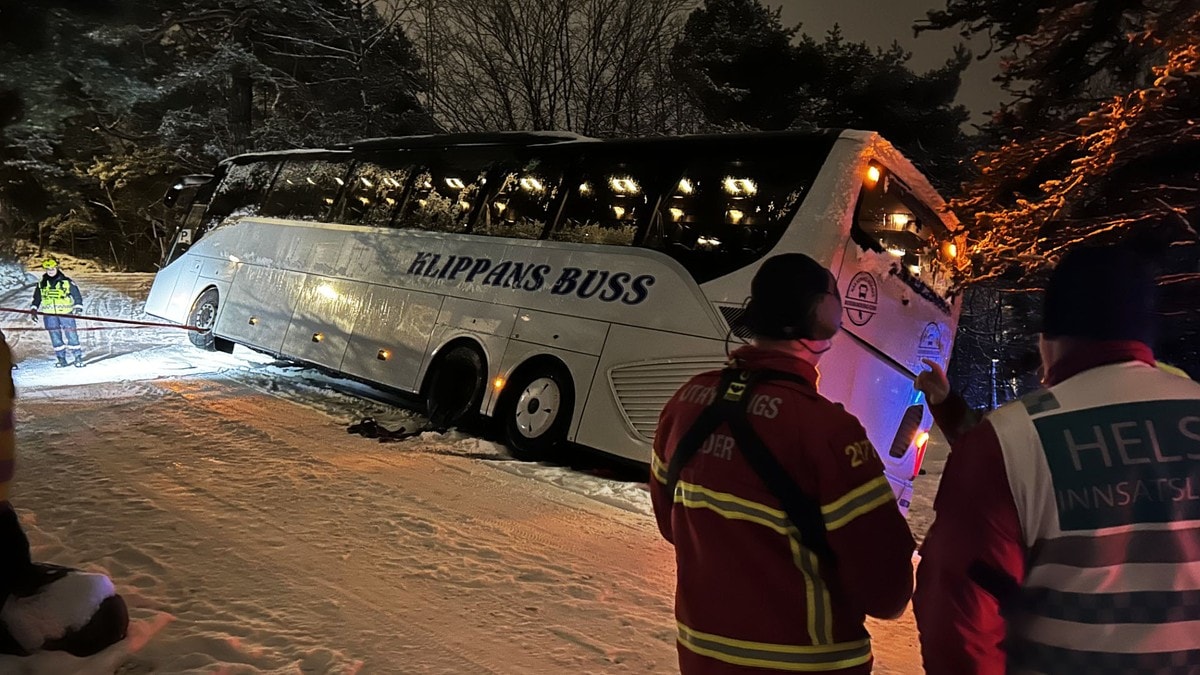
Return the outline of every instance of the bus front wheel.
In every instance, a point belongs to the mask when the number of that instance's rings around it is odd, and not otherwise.
[[[463,344],[451,348],[436,362],[427,384],[425,396],[426,410],[433,427],[442,429],[461,426],[473,420],[478,413],[484,392],[486,373],[483,357],[478,350]]]
[[[524,460],[544,459],[565,444],[574,404],[574,390],[569,376],[561,366],[545,364],[535,366],[519,373],[506,387],[506,396],[501,412],[504,417],[505,436],[514,458]]]
[[[207,351],[217,351],[216,339],[212,332],[219,305],[219,294],[215,288],[208,288],[197,299],[193,305],[188,318],[188,324],[200,330],[189,330],[189,338],[194,346]]]

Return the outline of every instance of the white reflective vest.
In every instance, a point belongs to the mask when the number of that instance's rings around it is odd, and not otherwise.
[[[1000,443],[1028,557],[1026,578],[1008,628],[1009,673],[1200,673],[1200,385],[1136,361],[1094,368],[997,410],[989,417]]]

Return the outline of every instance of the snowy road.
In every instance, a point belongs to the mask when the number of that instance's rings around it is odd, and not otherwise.
[[[643,487],[560,468],[514,462],[494,443],[451,432],[386,444],[345,433],[346,425],[368,414],[390,427],[421,428],[421,416],[338,391],[324,378],[240,349],[234,355],[206,354],[191,347],[182,331],[125,329],[84,333],[86,368],[54,369],[45,332],[6,332],[17,356],[19,463],[13,498],[34,542],[35,558],[109,572],[132,607],[134,630],[131,640],[87,661],[61,655],[38,662],[0,659],[0,672],[199,673],[676,673],[672,607],[673,553],[657,534]],[[88,314],[139,318],[150,275],[80,274]],[[878,673],[919,673],[911,615],[896,623],[874,627]],[[27,306],[24,289],[1,299],[4,307]],[[9,315],[4,326],[26,326]]]

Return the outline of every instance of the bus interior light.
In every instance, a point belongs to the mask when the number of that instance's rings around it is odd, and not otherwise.
[[[365,177],[360,177],[360,181],[365,187],[369,188],[373,188],[375,186]]]
[[[891,255],[897,257],[903,257],[908,253],[905,249],[897,247],[889,247],[885,250]]]
[[[729,194],[735,196],[754,196],[757,192],[757,185],[752,179],[746,178],[740,178],[726,177],[723,182],[724,189]]]
[[[740,223],[743,219],[744,215],[743,211],[736,209],[729,209],[727,212],[727,217],[730,223],[735,225]]]
[[[630,177],[612,177],[610,180],[610,186],[614,192],[620,195],[636,195],[640,193],[640,187],[636,181]]]
[[[947,253],[950,258],[953,259],[957,257],[957,245],[951,241],[947,246]]]
[[[445,181],[448,187],[455,189],[464,189],[464,183],[461,179],[457,178],[446,178]]]
[[[688,178],[684,178],[680,180],[678,186],[679,192],[685,195],[690,195],[694,193],[695,189],[693,184]]]
[[[520,184],[522,188],[529,192],[540,192],[544,191],[544,185],[540,180],[534,177],[527,177],[520,180]]]
[[[673,222],[677,222],[681,220],[684,214],[684,210],[674,207],[670,207],[669,212]]]

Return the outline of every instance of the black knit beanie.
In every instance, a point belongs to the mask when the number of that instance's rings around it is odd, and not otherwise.
[[[775,255],[764,262],[752,280],[750,301],[742,318],[742,324],[757,336],[776,339],[812,339],[811,310],[822,294],[836,291],[829,271],[807,255],[796,253]]]
[[[1136,340],[1152,346],[1156,331],[1156,289],[1153,271],[1147,260],[1134,252],[1118,247],[1109,246],[1076,249],[1066,254],[1051,274],[1045,293],[1042,332],[1046,337],[1075,337],[1096,340]]]

